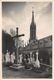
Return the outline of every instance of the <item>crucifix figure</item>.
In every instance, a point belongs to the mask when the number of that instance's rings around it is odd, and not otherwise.
[[[16,29],[16,34],[13,38],[17,39],[16,40],[16,64],[20,63],[18,62],[19,58],[18,47],[18,38],[22,36],[24,36],[24,34],[18,35],[18,26]]]

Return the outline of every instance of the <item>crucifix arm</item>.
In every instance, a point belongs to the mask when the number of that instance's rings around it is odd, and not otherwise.
[[[25,35],[23,34],[19,35],[17,35],[11,38],[15,38],[20,37]]]
[[[20,35],[17,36],[19,37],[24,36],[24,34]]]

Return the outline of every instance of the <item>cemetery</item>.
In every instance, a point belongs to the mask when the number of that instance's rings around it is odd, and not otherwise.
[[[15,25],[15,34],[13,37],[10,33],[9,35],[7,31],[7,33],[4,31],[2,31],[2,77],[5,78],[52,78],[52,35],[50,35],[40,39],[37,38],[36,31],[36,26],[34,18],[34,10],[32,10],[32,15],[30,27],[30,32],[29,37],[30,35],[28,43],[24,44],[22,41],[23,45],[24,46],[19,46],[20,42],[19,43],[20,39],[19,38],[26,36],[26,34],[19,34],[19,29],[19,28],[24,26],[25,28],[24,24],[23,26],[20,26],[16,27]],[[42,35],[41,31],[40,33],[38,31],[39,35],[41,32]],[[21,19],[20,16],[19,19]],[[25,22],[23,23],[22,21],[23,25]],[[23,31],[20,32],[21,33]],[[20,23],[21,25],[21,22]]]
[[[30,53],[29,55],[28,54],[27,55],[25,54],[25,55],[21,53],[20,55],[18,52],[19,49],[18,49],[18,38],[19,36],[24,36],[24,34],[23,35],[20,35],[18,36],[18,28],[16,28],[17,35],[16,36],[14,36],[14,38],[17,37],[17,41],[16,41],[16,53],[14,52],[11,55],[10,52],[8,50],[6,51],[6,55],[5,55],[5,66],[7,69],[11,71],[18,71],[22,73],[22,75],[23,75],[23,73],[25,71],[26,73],[25,73],[25,76],[22,77],[26,77],[27,72],[29,72],[31,74],[30,72],[32,72],[33,74],[32,74],[33,76],[32,77],[34,77],[35,78],[36,77],[37,78],[38,77],[39,78],[40,77],[40,78],[43,78],[44,77],[44,78],[47,78],[47,77],[52,77],[52,66],[44,63],[41,63],[41,61],[39,60],[39,52],[37,48],[35,55],[32,56],[32,51],[29,51]],[[33,57],[36,56],[36,59]],[[35,73],[36,75],[33,75]],[[29,78],[29,75],[28,75],[28,78]],[[21,70],[23,71],[21,72]],[[10,74],[7,74],[10,75]],[[16,72],[16,73],[18,73]],[[13,75],[12,76],[13,77]],[[12,78],[10,77],[10,78]],[[28,51],[28,50],[27,50]],[[23,52],[23,51],[22,52]],[[25,52],[26,53],[26,52]],[[43,74],[44,74],[44,75]],[[31,76],[30,76],[31,77]],[[17,77],[16,78],[17,78]]]

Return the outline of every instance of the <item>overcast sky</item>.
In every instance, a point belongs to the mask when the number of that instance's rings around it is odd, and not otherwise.
[[[22,41],[23,39],[26,43],[29,39],[30,35],[30,27],[32,15],[32,8],[33,6],[34,14],[34,20],[35,18],[34,22],[35,20],[37,30],[36,31],[37,37],[38,39],[48,36],[52,34],[52,4],[49,2],[34,2],[36,3],[30,2],[3,2],[2,5],[2,19],[3,29],[7,31],[9,33],[10,33],[10,29],[13,28],[15,31],[17,26],[18,28],[19,26],[19,34],[20,34],[24,33],[25,35],[26,36],[22,37]]]

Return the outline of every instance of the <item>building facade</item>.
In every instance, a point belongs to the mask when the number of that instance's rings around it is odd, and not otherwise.
[[[26,46],[21,49],[21,50],[24,56],[25,55],[30,55],[31,52],[32,54],[32,58],[34,55],[35,61],[36,59],[36,53],[37,49],[39,53],[38,59],[39,57],[40,62],[45,64],[52,65],[52,35],[50,35],[39,40],[36,38],[36,25],[34,21],[34,11],[32,11],[32,19],[30,27],[30,37],[29,42]]]

